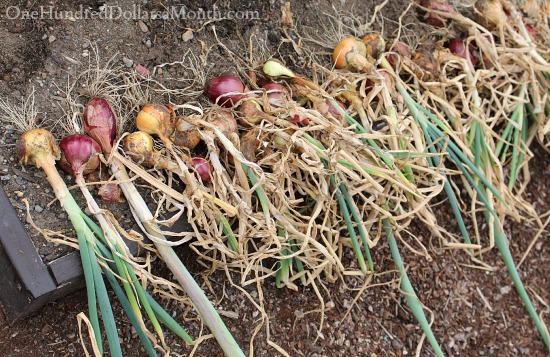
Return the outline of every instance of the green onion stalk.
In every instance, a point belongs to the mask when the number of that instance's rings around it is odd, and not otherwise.
[[[519,295],[527,309],[529,314],[547,347],[550,351],[550,337],[546,328],[535,309],[520,278],[511,253],[508,246],[508,240],[503,230],[500,218],[493,208],[492,199],[488,194],[492,194],[506,206],[508,205],[500,193],[486,178],[480,167],[470,160],[456,143],[452,141],[448,134],[450,130],[447,125],[413,99],[401,83],[397,82],[396,87],[401,95],[414,118],[423,129],[426,140],[429,144],[434,143],[440,151],[445,150],[451,160],[463,174],[469,183],[477,193],[481,202],[485,207],[485,218],[491,225],[494,240]]]
[[[104,98],[94,97],[88,102],[84,114],[84,126],[86,133],[98,142],[104,155],[110,158],[109,165],[123,192],[130,205],[132,211],[139,221],[147,235],[154,243],[159,254],[189,297],[199,314],[214,336],[227,356],[244,356],[244,354],[219,315],[198,284],[174,251],[156,223],[153,215],[145,202],[130,179],[123,163],[117,157],[110,157],[117,138],[117,127],[116,116],[108,101]]]
[[[43,170],[57,198],[67,214],[77,234],[78,243],[86,284],[90,321],[96,344],[100,354],[104,354],[98,312],[98,304],[107,337],[110,352],[112,356],[122,356],[120,343],[114,317],[105,284],[102,277],[100,264],[97,260],[104,261],[104,257],[98,257],[98,242],[89,221],[76,202],[56,169],[55,162],[60,156],[60,150],[51,133],[44,129],[33,129],[22,134],[17,143],[17,151],[18,157],[22,164],[31,164]]]
[[[102,244],[100,250],[110,263],[111,268],[121,280],[131,311],[139,324],[136,329],[141,337],[147,331],[141,314],[140,305],[143,307],[153,326],[164,348],[167,349],[164,339],[164,335],[159,322],[159,318],[171,330],[190,344],[194,343],[185,330],[156,302],[152,298],[139,282],[131,262],[133,259],[124,242],[112,215],[101,209],[91,194],[84,179],[85,175],[95,170],[99,164],[99,154],[101,150],[99,144],[89,136],[78,134],[73,134],[62,139],[59,144],[62,153],[60,165],[64,170],[74,176],[75,180],[86,200],[89,208],[99,222],[101,229],[94,229],[97,235],[105,245]],[[150,351],[150,343],[144,343],[146,350]]]

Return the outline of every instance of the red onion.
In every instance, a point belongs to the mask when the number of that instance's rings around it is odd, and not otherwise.
[[[268,82],[262,86],[266,91],[271,91],[271,93],[267,93],[269,100],[270,104],[276,107],[282,107],[284,104],[284,102],[289,100],[289,94],[288,89],[284,86],[280,84],[272,82]]]
[[[225,107],[231,107],[244,97],[244,94],[235,94],[227,95],[227,93],[245,93],[245,88],[239,77],[232,74],[223,74],[211,80],[206,86],[205,93],[211,101]]]
[[[213,168],[209,161],[204,158],[205,157],[199,156],[194,156],[196,157],[192,157],[192,162],[194,170],[198,177],[200,177],[203,182],[210,182],[211,180],[211,175],[213,171]]]
[[[290,114],[292,115],[289,119],[290,122],[302,125],[306,125],[309,124],[309,119],[298,114],[293,114],[295,115]]]
[[[96,170],[100,163],[98,154],[102,151],[98,143],[90,137],[82,134],[75,134],[63,138],[59,143],[62,154],[59,164],[64,171],[73,175],[73,176],[86,175]]]
[[[84,112],[84,128],[86,133],[98,143],[105,154],[109,154],[116,141],[117,135],[117,121],[116,116],[108,101],[105,98],[95,97],[88,102]]]
[[[404,42],[398,42],[393,45],[388,45],[385,51],[390,52],[387,56],[388,62],[395,68],[399,62],[399,61],[403,61],[404,58],[409,59],[412,57],[410,49]]]
[[[469,59],[472,64],[475,65],[476,61],[476,59],[472,52],[468,50],[468,49],[464,40],[460,39],[452,39],[449,43],[448,47],[451,52],[459,57],[463,58],[464,59]]]
[[[422,15],[422,19],[428,24],[435,27],[444,27],[449,19],[443,16],[437,15],[430,11],[431,10],[446,12],[451,14],[456,13],[455,9],[445,0],[421,0],[419,5],[427,9]]]
[[[428,80],[433,80],[439,77],[440,73],[437,62],[432,52],[426,49],[419,48],[413,57],[412,60],[417,66],[415,73],[418,78],[425,81]]]
[[[116,202],[120,201],[121,191],[120,187],[116,184],[112,183],[108,183],[103,185],[99,188],[98,193],[102,200],[106,202]]]

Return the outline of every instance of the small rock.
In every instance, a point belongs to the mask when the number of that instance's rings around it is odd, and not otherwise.
[[[72,22],[75,22],[76,20],[76,18],[72,16],[68,17],[68,20]]]
[[[10,175],[3,175],[5,176],[0,176],[0,180],[3,181],[9,181],[10,179]]]
[[[34,210],[39,213],[43,212],[45,210],[39,205],[35,205]]]
[[[46,34],[45,33],[42,37],[42,40],[48,39],[48,35]]]
[[[511,286],[504,286],[500,288],[501,295],[502,294],[508,294],[511,290]]]
[[[134,62],[130,59],[126,57],[122,57],[124,58],[122,59],[126,67],[130,68],[132,67]]]
[[[90,45],[88,41],[86,41],[82,44],[82,48],[85,49],[87,49],[89,46]]]
[[[392,347],[397,350],[402,350],[404,346],[400,339],[396,338],[392,340]]]
[[[56,39],[56,37],[52,35],[48,36],[48,39],[49,43],[53,43]]]
[[[23,179],[20,177],[18,175],[15,179],[16,183],[19,185],[23,185],[24,183]]]
[[[23,192],[19,191],[15,191],[16,196],[19,198],[23,197],[24,196]]]
[[[84,211],[85,214],[89,216],[93,215],[92,214],[88,207],[86,207]]]
[[[152,47],[152,43],[150,39],[147,39],[145,43],[145,45],[147,48],[151,48]]]
[[[143,33],[145,33],[149,31],[148,27],[147,26],[142,20],[138,20],[138,26]]]
[[[57,217],[61,220],[68,218],[66,217],[68,216],[64,213],[60,213]]]
[[[190,29],[183,33],[181,37],[184,42],[187,42],[193,38],[193,31]]]

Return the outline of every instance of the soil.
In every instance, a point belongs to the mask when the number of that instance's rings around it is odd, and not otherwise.
[[[243,288],[255,302],[263,304],[269,321],[263,320],[247,296],[231,284],[223,272],[208,272],[189,248],[181,247],[178,253],[198,281],[206,284],[209,297],[221,310],[233,312],[223,319],[247,354],[266,356],[278,355],[275,344],[294,356],[402,356],[416,354],[427,357],[433,353],[399,291],[398,277],[387,246],[381,242],[373,254],[378,274],[369,279],[348,276],[345,281],[332,284],[318,283],[324,303],[324,312],[315,291],[308,287],[295,291],[276,288],[273,281],[265,282],[262,297],[252,285]],[[159,64],[180,61],[188,49],[197,54],[216,43],[211,26],[206,26],[187,39],[188,29],[200,29],[205,20],[150,20],[10,19],[13,2],[0,0],[0,94],[16,100],[34,88],[41,119],[59,119],[63,114],[62,90],[70,73],[86,66],[95,48],[106,58],[116,54],[117,61],[142,65],[150,69]],[[447,354],[457,356],[545,356],[547,352],[517,294],[496,249],[482,257],[495,271],[473,269],[465,253],[451,250],[430,250],[431,262],[402,247],[401,251],[414,287],[421,300],[433,314],[433,330]],[[0,312],[0,356],[83,356],[76,317],[78,313],[87,311],[85,290],[81,290],[50,304],[33,316],[11,326]],[[213,21],[219,40],[241,58],[247,58],[248,39],[253,35],[267,39],[265,56],[276,56],[307,73],[310,54],[297,53],[280,31],[281,1],[239,1],[233,0],[168,2],[146,0],[137,2],[143,11],[162,10],[164,6],[183,5],[192,12],[217,6],[221,13],[229,11],[258,11],[255,19]],[[28,199],[35,224],[51,230],[71,232],[66,217],[58,205],[41,171],[17,164],[14,146],[17,135],[11,127],[0,128],[0,180],[43,259],[48,262],[68,252],[71,248],[47,242],[27,223],[22,197]],[[546,272],[550,261],[549,234],[546,230],[539,238],[537,243],[521,267],[520,274],[532,297],[537,311],[547,311],[550,300],[550,282]],[[340,1],[333,4],[324,0],[292,2],[295,19],[302,27],[322,31],[320,24],[326,14],[334,14],[333,7],[353,11],[363,23],[367,23],[378,1]],[[550,209],[550,195],[546,194],[550,155],[535,144],[531,166],[532,178],[525,195],[541,216]],[[237,69],[218,45],[209,52],[203,76],[190,84],[189,93],[202,90],[205,78]],[[519,261],[537,232],[535,228],[520,222],[508,222],[506,228],[515,262]],[[106,2],[91,0],[75,3],[57,0],[18,1],[21,10],[37,11],[52,6],[60,11],[97,10]],[[126,356],[143,356],[138,339],[124,319],[120,305],[113,303]],[[202,325],[188,307],[163,300],[166,309],[182,319],[191,336],[200,336]],[[398,18],[408,5],[406,0],[391,2],[383,8],[384,35],[391,36]],[[223,355],[211,337],[200,344],[195,355]],[[192,348],[168,335],[167,340],[174,356],[188,355]],[[423,225],[413,222],[411,229],[428,247],[433,235]],[[123,202],[106,206],[128,224],[131,219]],[[107,6],[133,9],[131,0],[107,1]],[[450,220],[449,209],[443,202],[437,217],[443,222]],[[169,278],[169,273],[158,260],[154,265],[157,274]],[[326,56],[326,50],[320,49],[313,55]],[[172,78],[186,73],[169,73]],[[374,29],[381,29],[380,24],[375,22]],[[252,339],[256,326],[259,333]],[[364,290],[366,280],[370,285]]]

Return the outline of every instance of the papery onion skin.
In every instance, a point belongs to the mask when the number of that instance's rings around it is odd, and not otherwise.
[[[97,142],[89,136],[81,134],[73,134],[64,138],[58,143],[62,154],[59,163],[60,167],[66,172],[76,177],[83,175],[86,175],[96,170],[100,165],[99,153],[101,153],[101,148]]]
[[[170,137],[175,146],[180,147],[191,149],[195,147],[200,143],[201,139],[200,134],[197,128],[193,125],[187,122],[184,117],[176,117],[176,130],[173,131]]]
[[[120,187],[116,184],[112,183],[108,183],[103,185],[99,188],[98,193],[101,198],[103,201],[112,203],[113,202],[119,202],[121,197],[121,191]]]
[[[366,44],[362,41],[354,37],[348,37],[337,44],[333,52],[333,61],[336,68],[341,69],[349,69],[353,68],[360,69],[356,67],[361,67],[360,62],[361,60],[365,60],[367,55],[367,51]]]
[[[461,39],[452,39],[449,43],[448,47],[451,52],[459,57],[463,58],[464,59],[469,59],[472,64],[475,65],[476,63],[476,59],[472,52],[468,50],[467,46],[465,41]]]
[[[149,134],[157,135],[163,139],[169,135],[173,129],[175,113],[171,107],[158,103],[149,103],[141,109],[136,118],[136,125],[140,131],[143,131]]]
[[[270,105],[277,107],[283,107],[285,102],[290,100],[290,95],[288,89],[284,86],[278,83],[270,82],[262,86],[266,91],[270,91],[270,93],[267,93]]]
[[[376,33],[372,33],[365,35],[361,40],[366,44],[366,48],[367,54],[371,56],[376,59],[378,58],[380,54],[384,52],[386,46],[386,42],[384,38],[380,34]]]
[[[508,19],[507,13],[500,0],[479,0],[475,2],[474,7],[478,18],[478,22],[489,29],[500,28],[503,26]]]
[[[205,93],[212,102],[228,108],[232,107],[244,97],[245,88],[240,78],[232,74],[223,74],[211,80],[205,87]],[[237,93],[235,94],[227,95],[227,93]]]
[[[152,137],[147,133],[143,131],[136,131],[124,137],[123,146],[124,144],[124,150],[129,157],[134,161],[138,163],[142,163],[148,165],[153,161],[154,147],[154,142]]]
[[[60,155],[60,150],[52,134],[48,131],[44,129],[33,129],[22,134],[17,141],[16,145],[17,155],[20,162],[24,165],[26,165],[30,163],[34,165],[38,168],[41,168],[43,160],[50,160],[54,161],[59,159]]]
[[[105,98],[95,97],[90,99],[84,111],[84,119],[83,121],[85,132],[98,143],[105,154],[110,154],[117,138],[117,121],[116,116],[109,102]]]
[[[435,27],[443,27],[451,20],[441,16],[429,11],[430,10],[432,10],[444,12],[452,14],[456,13],[455,9],[445,0],[420,0],[420,6],[427,8],[428,11],[422,11],[421,14],[422,19],[425,23]]]
[[[392,45],[388,44],[386,51],[391,53],[387,53],[387,60],[395,69],[398,63],[404,59],[410,60],[412,56],[409,46],[402,42],[398,42]]]
[[[213,111],[207,119],[209,123],[217,127],[223,134],[227,136],[233,133],[238,133],[238,125],[232,113],[225,109],[221,110]]]
[[[208,160],[201,156],[194,156],[191,160],[195,172],[198,177],[200,177],[203,182],[210,182],[211,180],[211,176],[213,171],[213,167],[212,166]]]
[[[419,79],[426,81],[427,80],[433,80],[439,77],[440,73],[437,62],[432,52],[426,49],[418,49],[414,56],[413,56],[412,60],[418,67],[416,73],[415,73]]]

